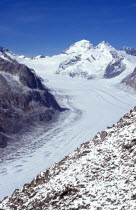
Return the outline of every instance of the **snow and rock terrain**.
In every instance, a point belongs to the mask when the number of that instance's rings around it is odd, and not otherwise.
[[[37,125],[37,128],[33,129],[27,134],[19,136],[16,144],[10,144],[4,149],[0,149],[0,199],[7,195],[9,195],[17,188],[21,188],[26,183],[31,181],[39,172],[44,170],[49,167],[57,161],[59,161],[67,155],[72,152],[81,144],[92,139],[98,131],[104,130],[107,126],[117,122],[117,120],[135,106],[136,97],[134,92],[124,91],[124,90],[115,86],[111,80],[85,80],[61,76],[59,75],[46,75],[43,70],[40,74],[42,78],[46,78],[45,84],[53,91],[60,106],[69,108],[69,110],[61,113],[56,121],[51,124],[47,128],[47,125]]]
[[[47,125],[43,124],[36,124],[35,129],[29,130],[29,132],[17,136],[16,144],[10,144],[4,149],[0,149],[0,199],[3,199],[5,195],[10,195],[16,188],[20,188],[26,183],[31,181],[39,172],[51,167],[51,165],[60,160],[73,151],[82,143],[93,139],[97,132],[106,129],[107,125],[111,125],[116,122],[126,113],[135,106],[136,97],[135,92],[130,89],[124,88],[124,85],[119,85],[121,81],[133,72],[136,64],[136,57],[125,53],[124,51],[118,51],[105,42],[100,43],[99,45],[95,47],[87,41],[84,40],[75,44],[61,54],[50,57],[48,56],[37,56],[31,59],[24,56],[19,56],[2,47],[0,58],[1,57],[10,62],[15,62],[15,60],[26,65],[35,70],[37,75],[41,77],[43,84],[48,87],[56,98],[61,107],[65,107],[69,109],[58,116],[57,121],[51,123]],[[66,66],[66,74],[63,72],[58,72],[60,67],[61,66]],[[81,62],[81,70],[76,68],[78,62]]]
[[[0,205],[0,207],[7,210],[10,209],[18,209],[16,210],[29,209],[52,209],[56,210],[67,209],[95,209],[93,210],[103,209],[107,210],[114,209],[122,209],[126,210],[131,209],[136,209],[136,169],[135,165],[136,159],[135,160],[136,150],[136,107],[124,116],[115,124],[105,130],[97,134],[92,141],[84,143],[73,153],[54,165],[49,169],[40,173],[30,184],[25,184],[21,190],[16,190],[11,196],[6,198]]]
[[[121,50],[126,52],[126,53],[131,55],[136,56],[136,49],[134,48],[127,47],[123,47]]]
[[[136,69],[135,67],[134,71],[125,78],[122,80],[122,83],[126,84],[128,86],[133,87],[131,88],[136,89]]]
[[[42,70],[50,72],[68,76],[73,77],[90,79],[111,78],[121,75],[120,81],[133,72],[133,71],[136,66],[136,62],[135,49],[126,47],[121,49],[120,51],[117,50],[104,40],[96,46],[95,46],[90,42],[86,40],[82,40],[77,42],[72,45],[66,50],[61,53],[62,54],[52,56],[48,56],[40,55],[33,58],[29,58],[24,56],[19,56],[6,49],[1,47],[1,56],[6,58],[5,59],[9,58],[13,60],[17,60],[19,63],[23,63],[32,68],[38,71]]]
[[[45,121],[49,121],[52,117],[56,111],[61,111],[60,107],[53,96],[48,90],[42,83],[38,76],[34,72],[34,71],[30,69],[26,66],[22,64],[20,64],[15,61],[14,62],[10,61],[0,58],[0,147],[4,147],[7,146],[7,143],[11,138],[13,141],[14,135],[11,135],[16,133],[26,126],[32,125],[36,122]]]

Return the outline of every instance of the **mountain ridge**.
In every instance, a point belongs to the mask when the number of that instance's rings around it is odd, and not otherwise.
[[[2,58],[9,59],[9,61],[16,61],[20,63],[24,64],[31,68],[35,69],[39,75],[42,71],[48,71],[48,73],[53,73],[78,78],[89,79],[112,79],[117,78],[119,84],[126,77],[133,72],[136,66],[136,57],[134,54],[134,48],[130,48],[126,47],[121,49],[122,50],[117,50],[108,43],[109,42],[103,41],[98,44],[99,45],[94,46],[90,41],[86,40],[82,40],[73,44],[67,49],[61,53],[57,55],[51,56],[39,55],[35,57],[31,58],[16,55],[10,51],[5,48],[0,49],[6,49],[3,54],[1,50],[1,54]]]
[[[62,110],[55,99],[53,95],[50,93],[48,88],[43,85],[39,77],[35,73],[32,69],[29,69],[26,65],[17,63],[17,61],[9,61],[6,59],[0,58],[0,148],[3,148],[7,146],[8,141],[14,138],[14,134],[18,133],[20,130],[26,126],[31,126],[35,122],[46,121],[51,120],[55,112]]]

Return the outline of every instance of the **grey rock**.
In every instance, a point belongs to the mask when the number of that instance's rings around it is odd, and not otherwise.
[[[111,55],[112,55],[113,59],[119,59],[120,57],[119,53],[116,51],[110,51]]]
[[[56,111],[61,111],[62,109],[58,104],[53,95],[49,91],[42,83],[39,77],[35,73],[35,72],[24,65],[7,61],[3,59],[0,59],[0,132],[5,133],[0,135],[0,147],[5,147],[8,140],[9,139],[2,135],[7,135],[13,134],[18,132],[27,125],[28,126],[33,124],[33,122],[42,121],[47,121],[51,119]]]
[[[106,138],[107,134],[107,132],[106,131],[102,131],[100,134],[100,138],[103,140]]]
[[[0,131],[0,148],[3,148],[7,146],[7,141],[9,140],[7,136],[6,136],[2,133]]]
[[[58,68],[57,74],[58,73],[59,73],[60,70],[64,70],[70,66],[72,66],[79,62],[80,60],[81,62],[81,55],[77,55],[79,56],[73,56],[72,58],[68,58],[68,59],[61,63],[60,64]]]
[[[121,81],[121,83],[123,83],[135,89],[136,89],[136,69],[135,67],[134,71]]]
[[[116,59],[109,63],[106,68],[104,75],[104,78],[111,78],[115,77],[119,75],[126,69],[126,65],[122,63],[123,58],[119,58],[121,59]]]
[[[123,51],[127,52],[126,53],[131,55],[136,56],[136,49],[134,48],[128,47],[124,47],[120,50]]]
[[[23,84],[21,85],[27,86],[27,87],[36,89],[37,88],[41,90],[44,90],[45,88],[42,84],[40,80],[32,70],[33,69],[30,69],[26,66],[22,64],[10,62],[5,60],[1,58],[0,59],[0,71],[7,73],[8,73],[14,76],[16,75],[18,76],[20,81]]]

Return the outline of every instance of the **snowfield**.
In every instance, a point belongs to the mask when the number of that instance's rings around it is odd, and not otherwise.
[[[36,128],[31,130],[25,135],[17,136],[18,140],[14,147],[9,143],[8,147],[4,149],[0,149],[0,199],[2,199],[6,196],[11,194],[16,188],[21,188],[25,183],[29,182],[41,171],[43,171],[56,162],[60,161],[64,157],[75,150],[82,143],[90,140],[95,136],[97,132],[106,129],[107,126],[117,122],[122,116],[135,106],[136,96],[132,91],[124,89],[124,87],[117,86],[116,81],[103,79],[99,80],[86,80],[67,77],[60,75],[47,74],[47,71],[37,71],[35,72],[44,79],[44,83],[52,90],[61,106],[68,108],[69,110],[61,113],[58,117],[56,122],[53,122],[49,125],[37,125]]]

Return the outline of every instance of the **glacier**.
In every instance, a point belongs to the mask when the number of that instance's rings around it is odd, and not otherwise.
[[[83,143],[92,139],[96,134],[96,133],[106,129],[107,126],[110,126],[118,121],[126,113],[135,106],[136,96],[135,91],[119,83],[132,72],[136,66],[136,57],[126,53],[125,51],[118,51],[106,42],[102,42],[96,46],[85,40],[81,41],[76,43],[59,55],[50,56],[37,56],[34,58],[28,58],[24,56],[18,56],[4,48],[0,55],[1,57],[10,61],[16,60],[20,63],[26,64],[29,68],[33,68],[36,72],[37,75],[41,77],[43,82],[51,91],[55,96],[60,106],[67,108],[67,111],[63,112],[58,116],[57,121],[46,124],[38,124],[28,132],[16,137],[18,140],[14,145],[14,146],[9,143],[6,149],[0,149],[0,200],[9,195],[17,188],[21,188],[25,183],[29,182],[41,171],[43,171],[48,168],[54,163],[59,161],[67,155],[72,152]],[[119,66],[123,67],[122,72],[117,76],[111,79],[107,79],[103,77],[106,68],[109,64],[114,66],[113,70],[118,71],[117,62],[119,59]],[[73,72],[77,74],[74,78],[69,77]],[[94,77],[95,79],[86,80],[86,75],[92,78]]]
[[[0,199],[2,199],[6,196],[11,194],[16,188],[21,188],[26,183],[31,181],[39,172],[44,170],[60,160],[65,156],[72,152],[84,142],[91,140],[97,132],[103,130],[114,123],[134,106],[136,99],[135,92],[128,90],[124,91],[123,86],[117,86],[116,82],[104,79],[98,80],[88,80],[66,77],[62,75],[49,74],[41,70],[40,75],[44,80],[45,77],[45,83],[52,91],[60,105],[69,109],[61,114],[56,121],[49,125],[49,130],[44,126],[37,125],[36,128],[25,135],[21,137],[21,142],[15,145],[14,148],[9,144],[6,150],[0,149],[1,158],[0,159]],[[38,70],[36,74],[39,74]]]

